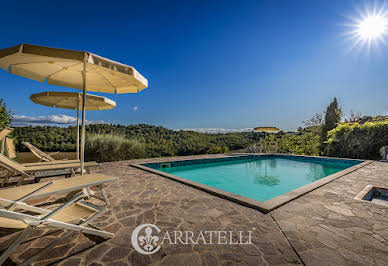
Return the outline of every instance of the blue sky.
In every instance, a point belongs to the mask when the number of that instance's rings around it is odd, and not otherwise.
[[[100,94],[117,101],[117,108],[111,111],[87,112],[87,119],[126,124],[149,123],[175,129],[184,128],[247,128],[263,125],[274,125],[286,130],[295,129],[315,113],[323,111],[333,97],[337,96],[346,114],[352,109],[365,115],[388,114],[388,48],[383,46],[368,53],[362,50],[349,52],[350,42],[345,41],[343,34],[349,30],[343,24],[349,22],[347,16],[357,16],[356,8],[365,8],[361,1],[304,1],[300,0],[286,1],[165,1],[101,1],[70,1],[47,4],[43,1],[7,2],[2,4],[3,13],[0,19],[2,30],[0,49],[22,43],[29,43],[78,50],[85,50],[133,66],[149,80],[149,88],[138,94]],[[48,90],[71,91],[77,90],[44,84],[0,71],[1,95],[16,115],[33,116],[63,115],[74,116],[72,111],[49,108],[33,104],[28,98],[29,94]]]

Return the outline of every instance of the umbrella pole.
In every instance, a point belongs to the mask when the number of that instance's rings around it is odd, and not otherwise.
[[[82,104],[82,121],[81,144],[81,175],[83,175],[84,171],[84,158],[85,138],[85,113],[86,93],[86,67],[87,57],[87,53],[85,53],[84,56],[84,61],[82,74],[83,82]]]
[[[80,150],[79,143],[80,139],[79,128],[79,97],[77,100],[77,110],[76,108],[77,114],[76,131],[76,150],[77,160],[80,160],[80,152],[79,148]]]

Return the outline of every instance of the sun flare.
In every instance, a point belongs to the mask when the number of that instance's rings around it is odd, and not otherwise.
[[[359,36],[363,39],[372,40],[376,38],[378,38],[384,35],[387,29],[387,23],[386,18],[385,18],[380,15],[372,15],[374,16],[369,16],[364,19],[359,23],[358,28],[358,32]]]
[[[383,6],[379,8],[367,8],[363,11],[358,11],[358,16],[354,17],[350,17],[350,23],[346,24],[350,29],[346,34],[348,38],[352,41],[351,49],[355,48],[357,47],[361,49],[366,47],[369,51],[372,46],[379,46],[382,44],[386,44],[386,39],[388,35],[388,9]]]

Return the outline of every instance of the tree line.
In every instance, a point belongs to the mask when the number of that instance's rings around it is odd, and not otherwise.
[[[209,153],[222,153],[231,150],[245,149],[249,145],[258,141],[263,136],[259,133],[255,132],[227,133],[228,134],[214,134],[202,133],[191,131],[177,131],[168,129],[163,127],[144,124],[133,125],[107,124],[94,124],[86,126],[86,136],[105,135],[116,135],[124,137],[130,140],[135,140],[141,143],[144,147],[146,157],[204,154]],[[39,148],[46,151],[75,151],[76,131],[75,127],[35,126],[28,126],[26,127],[18,127],[13,131],[13,135],[16,141],[16,147],[18,151],[28,151],[21,141],[27,141]]]
[[[221,134],[202,133],[191,131],[177,131],[158,126],[144,124],[132,125],[108,124],[93,124],[86,126],[87,145],[91,151],[90,156],[99,157],[102,150],[116,149],[127,158],[170,156],[179,156],[212,153],[225,153],[229,151],[242,150],[253,144],[264,141],[263,134],[256,132],[245,132]],[[268,136],[268,142],[276,142],[278,146],[278,152],[309,155],[318,155],[353,158],[378,159],[380,146],[388,145],[387,133],[388,129],[388,116],[361,116],[361,114],[352,112],[349,117],[342,122],[343,113],[335,97],[324,112],[317,113],[310,119],[303,122],[304,126],[298,128],[297,132],[281,132]],[[28,126],[24,127],[16,127],[11,136],[15,141],[17,152],[29,151],[21,142],[26,141],[45,151],[56,151],[71,152],[75,150],[76,136],[76,129],[73,125],[68,127],[46,126]],[[0,128],[10,126],[12,117],[4,101],[0,98]]]

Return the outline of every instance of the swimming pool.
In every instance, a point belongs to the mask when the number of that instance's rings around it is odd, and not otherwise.
[[[363,161],[355,160],[348,160],[313,157],[281,155],[257,155],[253,156],[238,156],[222,158],[166,162],[143,164],[143,166],[153,169],[160,173],[164,173],[168,177],[178,177],[181,182],[207,190],[211,190],[227,198],[231,197],[235,199],[257,204],[270,201],[316,182],[329,177],[333,177],[328,182],[337,177],[337,174],[345,170],[359,165]],[[321,185],[321,181],[315,185]]]

